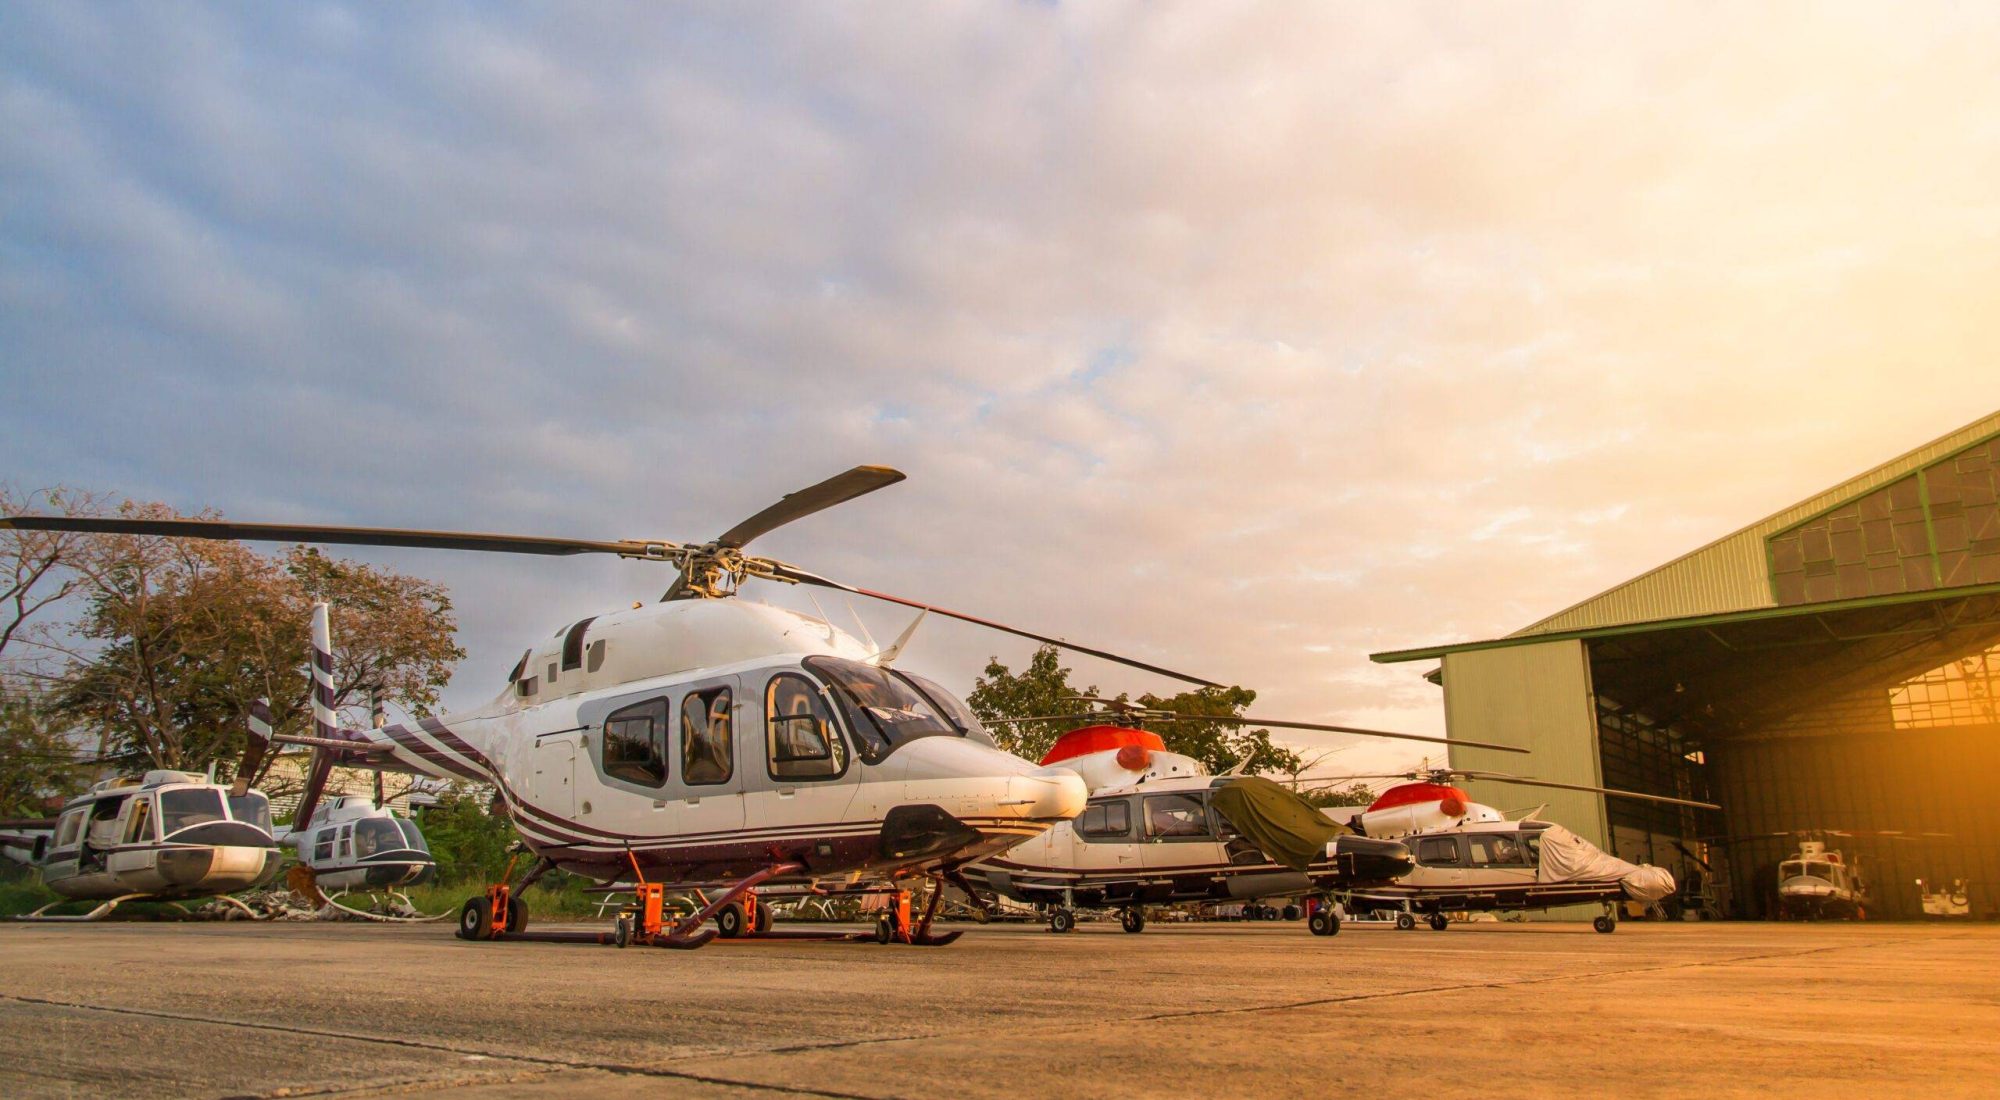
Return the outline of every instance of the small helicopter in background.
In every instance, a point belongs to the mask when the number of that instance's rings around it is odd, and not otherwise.
[[[1387,909],[1395,911],[1398,929],[1411,929],[1421,914],[1434,931],[1448,927],[1448,912],[1542,910],[1560,906],[1595,903],[1604,906],[1592,927],[1601,934],[1616,931],[1618,903],[1628,899],[1651,906],[1674,893],[1677,884],[1666,869],[1619,860],[1559,824],[1528,818],[1510,820],[1502,811],[1474,801],[1451,781],[1462,778],[1580,791],[1713,810],[1721,808],[1711,803],[1482,771],[1429,767],[1405,773],[1347,776],[1344,780],[1405,779],[1353,815],[1347,824],[1361,835],[1399,839],[1412,848],[1417,867],[1393,884],[1338,893],[1344,909]]]
[[[1708,838],[1704,842],[1721,845],[1756,839],[1797,838],[1798,849],[1778,864],[1775,883],[1777,919],[1784,920],[1866,920],[1873,898],[1871,885],[1863,872],[1860,858],[1828,847],[1828,837],[1880,837],[1901,842],[1949,838],[1949,833],[1890,830],[1804,829]]]
[[[215,898],[255,919],[262,915],[228,894],[265,885],[278,875],[281,859],[266,795],[243,784],[225,787],[198,773],[153,769],[136,778],[106,778],[67,802],[55,819],[0,822],[0,854],[39,867],[45,884],[62,898],[15,920],[92,921],[104,918],[125,902],[139,900],[171,902]],[[48,909],[77,899],[101,903],[83,915],[48,915]]]
[[[937,684],[891,666],[927,613],[953,618],[1205,687],[1217,684],[1170,669],[882,592],[862,589],[743,551],[750,541],[778,527],[903,480],[895,469],[863,465],[789,495],[707,542],[611,541],[456,532],[179,520],[26,516],[0,519],[1,528],[402,547],[560,556],[599,554],[669,565],[677,574],[658,603],[579,618],[523,652],[496,698],[473,711],[373,729],[341,729],[332,708],[332,653],[323,604],[315,611],[313,756],[297,817],[309,822],[336,765],[380,768],[490,784],[537,861],[521,880],[497,882],[460,912],[459,934],[466,939],[544,939],[693,948],[720,934],[773,935],[755,892],[762,885],[907,896],[899,880],[915,875],[948,881],[967,863],[1005,850],[1079,813],[1088,792],[1073,771],[1030,764],[998,749],[966,705]],[[642,898],[611,933],[529,933],[519,892],[555,868],[607,882],[632,875]],[[730,598],[750,579],[828,588],[920,610],[893,645],[877,650],[813,616]],[[932,890],[930,908],[914,921],[903,903],[874,932],[876,941],[943,945],[958,935],[929,931],[943,890]],[[668,888],[702,898],[694,912],[668,920],[661,895]]]

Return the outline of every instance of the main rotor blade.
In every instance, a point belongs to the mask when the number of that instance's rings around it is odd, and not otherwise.
[[[1528,749],[1517,746],[1460,739],[1440,738],[1430,736],[1327,724],[1273,720],[1247,716],[1240,717],[1179,714],[1178,719],[1192,721],[1210,721],[1281,728],[1342,733],[1417,741],[1443,745],[1471,747],[1517,753],[1529,753]]]
[[[1091,656],[1203,687],[1224,687],[1215,682],[1100,650],[982,618],[889,594],[860,588],[811,573],[783,563],[771,562],[774,575],[801,583],[831,588],[929,612]]]
[[[1647,794],[1619,789],[1556,782],[1493,772],[1453,770],[1451,774],[1465,778],[1588,792],[1618,797],[1720,811],[1721,807],[1713,803]]]
[[[805,489],[785,495],[780,501],[736,525],[716,540],[719,546],[739,549],[758,537],[776,528],[806,516],[904,480],[906,475],[889,467],[864,465],[856,467]]]
[[[1105,718],[1110,716],[1098,714],[1071,714],[1000,719],[982,722],[986,726],[1023,724],[1033,722],[1054,722]]]
[[[643,556],[647,548],[673,549],[676,544],[627,541],[596,541],[548,537],[424,530],[284,524],[245,523],[219,520],[179,519],[158,520],[115,517],[19,516],[0,518],[0,529],[43,530],[225,540],[267,541],[462,550],[560,556],[595,553]]]

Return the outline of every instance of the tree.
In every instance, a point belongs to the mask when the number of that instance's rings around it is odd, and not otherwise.
[[[42,818],[51,816],[49,803],[79,791],[87,774],[65,727],[25,697],[13,695],[0,688],[0,818]]]
[[[448,882],[497,882],[507,865],[510,850],[520,837],[504,814],[490,813],[477,788],[456,782],[440,795],[436,803],[421,810],[420,824],[438,866],[439,879]]]
[[[1356,781],[1345,787],[1331,787],[1307,788],[1301,792],[1310,804],[1320,807],[1365,807],[1374,801],[1376,793],[1367,783]]]
[[[236,542],[103,534],[87,540],[73,562],[85,604],[65,651],[70,656],[52,704],[66,716],[99,729],[104,751],[152,767],[199,770],[215,762],[230,776],[245,741],[244,716],[254,699],[269,698],[279,733],[310,732],[311,690],[306,670],[312,602],[331,602],[337,655],[334,672],[335,708],[364,707],[375,697],[425,715],[463,652],[452,640],[455,625],[449,599],[439,585],[295,547],[268,558]],[[164,506],[126,504],[120,514],[146,518],[172,517]]]
[[[1171,696],[1142,695],[1134,702],[1147,708],[1170,710],[1190,717],[1152,724],[1170,751],[1192,756],[1217,774],[1241,763],[1245,770],[1290,771],[1299,765],[1296,754],[1273,743],[1268,730],[1202,719],[1197,716],[1238,717],[1255,698],[1255,691],[1240,687],[1198,689]],[[1040,646],[1026,669],[1017,676],[993,657],[966,700],[983,721],[1078,713],[1078,695],[1096,695],[1096,687],[1079,690],[1069,684],[1070,669],[1061,665],[1056,647]],[[994,736],[1003,748],[1029,759],[1041,759],[1063,731],[1082,726],[1091,720],[1071,719],[994,726]]]
[[[1059,664],[1059,651],[1053,646],[1039,646],[1026,669],[1017,676],[993,656],[965,701],[983,721],[1074,714],[1082,707],[1076,696],[1097,694],[1094,686],[1080,691],[1069,684],[1070,669]],[[995,741],[1005,750],[1029,760],[1041,760],[1062,732],[1083,724],[1075,721],[1037,721],[992,726]]]

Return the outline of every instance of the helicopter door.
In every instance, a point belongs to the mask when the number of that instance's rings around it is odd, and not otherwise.
[[[764,680],[755,698],[743,700],[740,712],[750,719],[739,752],[744,757],[747,823],[752,828],[795,828],[794,840],[815,839],[808,831],[844,822],[859,780],[847,743],[833,717],[832,709],[818,684],[797,671],[777,671]]]
[[[529,798],[535,806],[550,813],[570,819],[576,817],[575,772],[576,742],[574,732],[543,738],[537,742],[532,752]]]
[[[1459,834],[1418,836],[1412,845],[1417,868],[1402,880],[1402,885],[1432,888],[1461,886],[1466,878],[1466,860]]]
[[[674,721],[678,736],[678,776],[682,789],[677,810],[677,834],[706,843],[726,843],[745,826],[743,747],[740,718],[745,711],[739,676],[709,678],[690,686],[680,701]]]
[[[1147,893],[1157,897],[1169,890],[1175,894],[1206,894],[1226,859],[1222,844],[1211,826],[1203,790],[1142,795],[1139,800],[1141,812],[1141,859],[1149,880]]]

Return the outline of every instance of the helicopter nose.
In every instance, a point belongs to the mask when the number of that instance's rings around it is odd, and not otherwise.
[[[1067,820],[1081,813],[1087,802],[1089,792],[1082,778],[1070,769],[1058,767],[1043,767],[1027,774],[1010,779],[1008,804],[1019,810],[1019,816],[1037,820]]]

